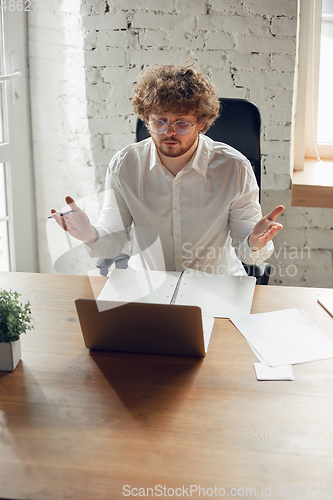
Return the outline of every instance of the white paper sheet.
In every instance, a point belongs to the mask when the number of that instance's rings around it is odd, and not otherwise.
[[[203,316],[209,316],[229,318],[231,315],[250,314],[256,281],[254,277],[242,276],[221,276],[214,274],[209,274],[190,269],[185,271],[182,277],[176,300],[176,304],[183,305],[196,305],[201,307]]]
[[[302,309],[289,309],[285,310],[244,316],[234,316],[230,318],[234,325],[266,361],[271,366],[277,366],[301,363],[311,361],[330,358],[333,357],[333,342],[328,338]]]
[[[258,380],[263,381],[270,381],[275,380],[284,381],[282,380],[290,381],[294,380],[293,370],[291,365],[287,365],[275,367],[272,367],[268,365],[260,363],[254,363],[255,372]]]
[[[127,303],[136,301],[141,302],[165,304],[169,304],[181,272],[170,272],[143,270],[135,270],[128,268],[126,269],[113,269],[109,277],[98,298],[98,300],[121,302]]]
[[[249,345],[254,353],[257,357],[260,363],[254,363],[255,372],[258,380],[294,380],[293,370],[291,365],[285,365],[277,367],[273,367],[269,366],[265,359],[260,355],[256,349],[249,343]]]
[[[249,345],[256,356],[261,364],[263,364],[269,366],[267,362],[259,353],[252,345],[248,342]]]

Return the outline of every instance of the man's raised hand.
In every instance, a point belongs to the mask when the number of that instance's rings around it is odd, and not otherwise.
[[[283,226],[279,223],[275,222],[275,218],[282,213],[284,209],[284,205],[279,205],[273,209],[270,213],[261,219],[255,226],[248,240],[251,250],[255,251],[260,249],[264,247],[268,241],[272,240]]]
[[[89,244],[95,242],[98,238],[98,234],[95,228],[91,224],[89,218],[83,210],[77,206],[72,197],[68,196],[64,199],[68,205],[73,212],[69,214],[64,215],[60,215],[55,209],[51,209],[52,216],[60,226],[72,236],[79,240],[83,241]]]

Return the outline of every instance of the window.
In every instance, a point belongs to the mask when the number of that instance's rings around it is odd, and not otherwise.
[[[28,271],[32,272],[37,270],[37,259],[35,229],[35,216],[31,153],[30,126],[28,110],[26,45],[26,19],[24,11],[14,10],[9,10],[8,3],[0,1],[0,170],[0,271]]]
[[[333,95],[331,90],[333,86],[333,70],[331,62],[333,47],[333,0],[299,0],[299,8],[298,79],[296,97],[294,140],[294,172],[292,184],[292,205],[314,207],[333,207],[333,128],[331,124],[333,109]]]
[[[332,64],[333,48],[333,0],[322,0],[321,21],[320,52],[319,78],[318,93],[318,113],[317,136],[317,145],[320,158],[333,158],[333,128],[332,124],[333,110],[333,95],[332,91],[333,85],[333,68]]]

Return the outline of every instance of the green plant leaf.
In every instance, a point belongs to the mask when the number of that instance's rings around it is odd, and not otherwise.
[[[31,315],[30,302],[28,302],[24,305],[17,300],[20,296],[19,292],[13,291],[0,290],[0,342],[12,342],[18,340],[21,334],[27,332],[25,331],[30,330],[35,327],[29,323],[31,323]]]

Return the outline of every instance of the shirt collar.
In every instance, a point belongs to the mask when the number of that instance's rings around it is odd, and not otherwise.
[[[192,168],[196,170],[205,177],[207,172],[209,156],[209,149],[208,145],[204,139],[202,134],[199,134],[198,141],[198,146],[195,153],[188,164],[185,168],[188,170]],[[149,169],[151,170],[157,165],[161,165],[161,163],[157,151],[156,146],[151,139],[151,151]]]
[[[150,137],[151,143],[151,151],[149,169],[151,170],[157,165],[161,165],[161,164],[157,151],[156,147],[151,138]]]
[[[196,170],[205,177],[207,172],[209,156],[209,149],[207,144],[204,139],[202,134],[199,134],[198,146],[195,153],[187,166]]]

